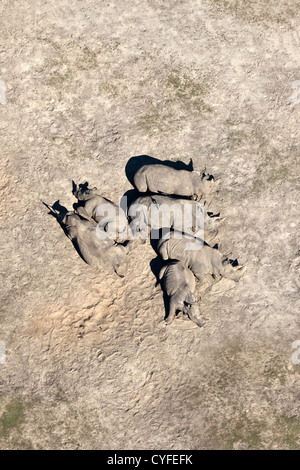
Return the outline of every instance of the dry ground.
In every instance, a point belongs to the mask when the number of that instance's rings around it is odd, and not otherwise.
[[[3,0],[1,4],[0,78],[6,87],[5,103],[0,103],[1,149],[1,274],[0,339],[6,346],[6,362],[0,365],[0,449],[300,449],[299,365],[292,361],[292,342],[300,340],[299,321],[299,156],[300,105],[294,83],[300,79],[299,1],[174,0],[108,1]],[[192,157],[195,169],[203,167],[221,179],[220,190],[211,201],[211,207],[226,217],[217,239],[224,252],[232,251],[242,264],[247,263],[247,273],[238,285],[222,279],[200,303],[205,323],[202,329],[180,319],[165,327],[163,296],[151,268],[155,255],[149,243],[135,245],[124,268],[125,279],[91,270],[82,260],[40,200],[72,209],[71,181],[87,181],[116,203],[131,186],[124,172],[127,161],[138,154],[188,163]]]

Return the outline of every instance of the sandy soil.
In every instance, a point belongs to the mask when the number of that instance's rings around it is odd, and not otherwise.
[[[1,147],[1,278],[0,339],[6,347],[6,361],[0,365],[0,449],[300,449],[299,366],[293,343],[299,339],[299,263],[299,159],[300,99],[299,1],[174,0],[106,1],[3,0],[0,9],[0,79],[7,89],[0,105]],[[191,157],[196,170],[204,167],[221,179],[220,190],[210,201],[211,208],[226,217],[216,238],[220,248],[247,264],[247,273],[239,283],[222,280],[203,296],[200,305],[205,325],[201,328],[180,319],[165,327],[163,295],[159,286],[155,287],[156,256],[149,242],[135,245],[123,267],[124,279],[105,272],[98,273],[83,262],[60,227],[41,201],[52,205],[55,201],[70,210],[75,201],[71,182],[88,182],[116,203],[132,187],[124,171],[129,160],[142,155],[188,163]],[[202,294],[204,287],[197,283],[197,293]]]

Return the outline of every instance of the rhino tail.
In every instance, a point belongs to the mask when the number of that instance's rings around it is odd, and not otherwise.
[[[114,268],[114,272],[116,273],[118,277],[122,278],[126,277],[124,275],[120,274],[117,270],[117,268]]]

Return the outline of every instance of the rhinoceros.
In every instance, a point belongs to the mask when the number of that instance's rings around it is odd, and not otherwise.
[[[171,261],[160,270],[159,274],[159,278],[163,291],[167,294],[169,301],[169,312],[165,321],[169,324],[173,321],[178,311],[180,311],[200,327],[202,324],[200,320],[200,315],[198,306],[194,295],[195,291],[195,278],[192,272],[179,261]]]
[[[183,234],[177,231],[172,231],[167,238],[162,238],[158,241],[157,250],[163,260],[171,259],[180,261],[193,272],[197,279],[204,281],[208,273],[216,278],[224,277],[238,282],[246,269],[246,266],[241,266],[229,259],[216,248],[210,246],[202,240],[196,238],[188,234]]]
[[[99,230],[100,230],[95,221],[84,220],[77,214],[73,211],[71,211],[66,213],[61,222],[68,236],[71,240],[85,262],[97,270],[103,270],[113,271],[121,277],[117,270],[124,261],[128,250],[127,244],[116,244],[111,238],[103,238],[99,236]]]
[[[73,181],[73,195],[78,199],[79,203],[76,211],[81,217],[91,221],[93,220],[97,222],[100,229],[102,229],[106,232],[107,236],[119,241],[125,241],[127,238],[128,221],[124,212],[118,205],[97,193],[97,188],[88,188],[87,183],[79,185],[79,188]]]
[[[128,216],[133,234],[138,231],[143,232],[146,226],[156,229],[168,227],[183,231],[187,233],[191,233],[196,234],[200,231],[211,232],[216,232],[216,221],[220,220],[219,216],[210,217],[205,209],[204,205],[198,202],[187,199],[173,198],[168,196],[158,195],[139,196],[130,206],[128,210]]]
[[[162,164],[156,164],[154,165],[144,165],[136,172],[133,178],[134,187],[141,193],[148,193],[146,192],[168,195],[175,195],[187,197],[200,201],[204,195],[208,195],[211,194],[216,186],[215,178],[204,171],[200,172],[196,171],[180,170],[175,169]]]

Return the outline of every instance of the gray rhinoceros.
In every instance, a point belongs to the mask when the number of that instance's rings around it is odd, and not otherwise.
[[[204,205],[192,200],[188,199],[173,198],[168,196],[158,195],[139,196],[129,207],[128,212],[128,217],[130,221],[131,231],[134,233],[138,231],[143,232],[147,225],[153,229],[159,229],[165,227],[173,228],[187,233],[191,233],[195,234],[202,231],[209,232],[216,232],[216,221],[220,220],[219,216],[210,217],[205,209]]]
[[[179,261],[171,261],[159,271],[159,279],[163,290],[167,295],[169,299],[169,312],[165,322],[169,324],[172,322],[176,316],[176,312],[180,311],[200,327],[202,324],[200,320],[200,316],[199,309],[194,296],[195,290],[195,278],[192,272]]]
[[[133,178],[134,187],[141,193],[148,193],[146,192],[170,195],[175,195],[189,197],[195,200],[200,200],[204,197],[202,196],[211,194],[216,186],[216,182],[214,177],[203,172],[183,170],[177,170],[162,164],[157,164],[153,165],[144,165],[136,172]]]
[[[191,235],[174,231],[169,234],[168,238],[162,238],[158,241],[157,250],[163,260],[173,259],[181,261],[185,266],[189,268],[200,281],[204,281],[208,273],[215,278],[224,277],[238,282],[246,269],[246,266],[235,265],[227,256],[222,254],[218,249],[210,246],[202,240],[196,238]]]
[[[61,222],[68,236],[71,240],[85,262],[97,270],[103,270],[114,271],[121,277],[117,270],[124,261],[128,250],[127,246],[120,244],[116,244],[112,239],[99,236],[100,230],[95,221],[84,220],[77,214],[73,210],[64,216]]]
[[[88,188],[87,183],[79,185],[79,188],[73,181],[73,195],[78,199],[79,203],[76,212],[82,217],[90,221],[95,220],[98,224],[99,228],[104,230],[107,234],[107,237],[113,238],[114,240],[121,241],[125,241],[128,236],[127,230],[128,228],[128,220],[123,210],[118,205],[97,193],[97,188]]]

